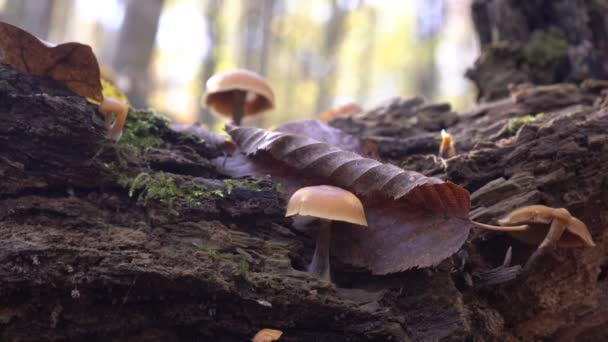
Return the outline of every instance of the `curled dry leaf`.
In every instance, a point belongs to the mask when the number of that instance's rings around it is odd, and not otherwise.
[[[289,133],[304,135],[308,137],[340,148],[349,151],[357,153],[363,156],[369,157],[374,159],[378,159],[377,150],[371,142],[362,143],[358,138],[339,129],[333,127],[319,120],[297,120],[283,124],[274,130],[278,132]]]
[[[230,126],[226,129],[243,153],[219,162],[225,172],[233,176],[253,175],[257,176],[270,175],[281,184],[289,196],[297,189],[305,186],[326,184],[341,187],[357,194],[365,205],[369,225],[368,229],[337,232],[332,242],[332,252],[344,262],[369,269],[375,274],[384,274],[406,270],[415,267],[427,267],[437,264],[457,251],[465,241],[471,226],[468,216],[470,205],[469,193],[460,186],[377,161],[301,135],[278,132],[272,132],[257,128],[246,128]],[[336,225],[336,231],[347,227]]]
[[[25,73],[40,76],[46,76],[63,83],[71,90],[81,96],[93,99],[98,102],[103,101],[99,67],[96,57],[89,46],[77,43],[67,43],[55,46],[42,41],[24,30],[0,21],[0,63],[8,64]]]

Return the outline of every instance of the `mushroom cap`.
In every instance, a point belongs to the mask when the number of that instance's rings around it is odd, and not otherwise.
[[[231,116],[233,109],[233,91],[246,91],[247,95],[245,101],[244,115],[253,115],[274,108],[274,94],[269,84],[258,74],[251,71],[239,69],[217,73],[206,81],[206,93],[205,100],[206,106],[223,115]]]
[[[537,245],[541,243],[545,237],[551,223],[555,219],[561,220],[567,223],[564,233],[557,244],[560,247],[571,247],[596,246],[585,224],[580,220],[572,216],[569,211],[563,208],[553,208],[542,205],[532,205],[515,210],[504,218],[498,221],[501,226],[527,224],[531,227],[527,230],[519,232],[508,232],[515,238],[525,243],[530,244]]]
[[[323,219],[348,222],[364,226],[367,226],[363,205],[359,199],[352,193],[346,190],[337,187],[326,185],[320,185],[301,188],[292,195],[289,201],[286,213],[286,216],[292,216],[298,214],[304,216],[311,216]]]
[[[257,332],[255,336],[253,337],[252,342],[270,342],[278,340],[281,336],[282,336],[283,332],[279,330],[264,328]]]
[[[363,111],[362,107],[356,103],[352,102],[330,109],[324,112],[319,115],[319,119],[324,122],[328,122],[336,118],[350,116],[359,113]]]

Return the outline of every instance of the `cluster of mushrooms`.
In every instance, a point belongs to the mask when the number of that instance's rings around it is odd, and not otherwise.
[[[542,205],[531,205],[514,211],[499,221],[500,226],[495,226],[472,222],[477,226],[484,229],[507,232],[517,239],[527,244],[539,246],[523,267],[528,271],[540,256],[549,250],[558,247],[591,247],[595,245],[586,225],[563,208],[553,208]],[[311,262],[308,267],[308,271],[327,281],[331,281],[329,256],[330,252],[330,233],[331,221],[341,221],[360,226],[367,226],[363,204],[353,193],[337,187],[326,185],[301,188],[293,194],[289,201],[286,216],[299,215],[317,217],[320,221],[315,251]]]
[[[529,269],[542,254],[551,249],[558,247],[591,247],[595,245],[586,225],[563,208],[553,208],[541,205],[533,205],[515,210],[499,221],[499,226],[495,226],[471,221],[476,226],[483,229],[506,232],[521,241],[538,247],[524,266],[524,270]],[[327,281],[331,281],[330,260],[331,221],[341,221],[361,227],[368,226],[363,205],[356,195],[344,189],[328,185],[319,185],[300,189],[291,196],[286,212],[286,216],[298,215],[319,218],[319,226],[315,250],[307,271]],[[205,105],[217,113],[231,117],[234,124],[239,126],[243,117],[263,112],[274,108],[274,94],[269,84],[259,75],[251,71],[239,69],[219,73],[210,78],[206,84]],[[101,104],[99,109],[106,117],[105,123],[111,137],[115,142],[120,139],[128,110],[128,106],[112,99],[106,99]],[[442,162],[456,155],[454,140],[450,134],[442,129],[441,142],[438,155]],[[326,112],[322,116],[325,121],[340,116],[361,112],[362,108],[356,105],[349,104]],[[111,119],[114,114],[116,118],[113,123]]]

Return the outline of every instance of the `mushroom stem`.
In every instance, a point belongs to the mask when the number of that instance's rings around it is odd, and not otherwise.
[[[105,98],[98,108],[100,112],[105,115],[105,128],[108,129],[110,137],[115,141],[121,140],[122,132],[123,128],[127,118],[128,112],[128,106],[112,98]],[[113,113],[116,117],[113,124],[111,124],[111,117]]]
[[[552,222],[548,232],[545,238],[541,243],[538,248],[556,247],[559,240],[563,234],[567,226],[568,222],[560,219],[554,218]]]
[[[471,220],[471,224],[472,222],[476,227],[488,230],[507,232],[509,232],[524,231],[529,229],[529,225],[508,226],[498,226],[486,224],[481,223],[474,221]]]
[[[316,275],[325,280],[330,281],[330,271],[329,252],[330,248],[331,226],[331,221],[326,219],[321,219],[320,224],[315,251],[311,263],[308,267],[309,272]]]
[[[244,113],[247,91],[237,90],[233,90],[232,94],[233,98],[233,124],[239,126]]]
[[[568,222],[560,219],[554,218],[552,221],[550,228],[545,238],[535,251],[530,257],[524,266],[522,274],[523,277],[526,277],[527,275],[540,258],[549,250],[557,247],[557,243],[566,229]]]

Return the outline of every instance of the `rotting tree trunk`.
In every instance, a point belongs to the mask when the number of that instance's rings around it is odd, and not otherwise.
[[[502,0],[474,0],[472,7],[473,20],[481,43],[482,53],[471,70],[466,74],[477,84],[480,99],[491,100],[506,96],[508,85],[526,82],[537,84],[551,84],[561,82],[579,82],[586,78],[595,78],[604,79],[608,77],[608,15],[608,0],[575,1],[567,0],[536,0],[524,1]]]
[[[165,122],[146,112],[131,113],[123,139],[116,147],[104,138],[103,124],[94,107],[53,82],[23,75],[0,65],[0,291],[0,340],[120,340],[187,341],[196,340],[245,341],[263,327],[283,330],[281,341],[424,341],[453,340],[504,341],[573,338],[599,340],[608,338],[608,214],[608,109],[602,84],[519,89],[515,97],[487,104],[461,117],[450,111],[449,105],[430,105],[419,99],[395,100],[355,118],[336,119],[333,124],[376,143],[383,158],[401,166],[458,182],[473,192],[473,218],[489,223],[516,206],[539,203],[566,208],[587,223],[598,247],[588,249],[558,250],[545,256],[528,279],[497,283],[487,272],[502,264],[507,247],[513,246],[514,264],[521,264],[534,250],[500,233],[474,231],[461,251],[433,268],[379,276],[332,261],[336,287],[304,272],[314,250],[314,238],[291,229],[291,221],[283,217],[285,205],[277,187],[268,179],[225,179],[208,161],[222,153],[216,147],[169,131]],[[447,128],[454,134],[459,154],[445,163],[435,160],[440,128]],[[513,118],[542,111],[546,114],[518,128]]]

